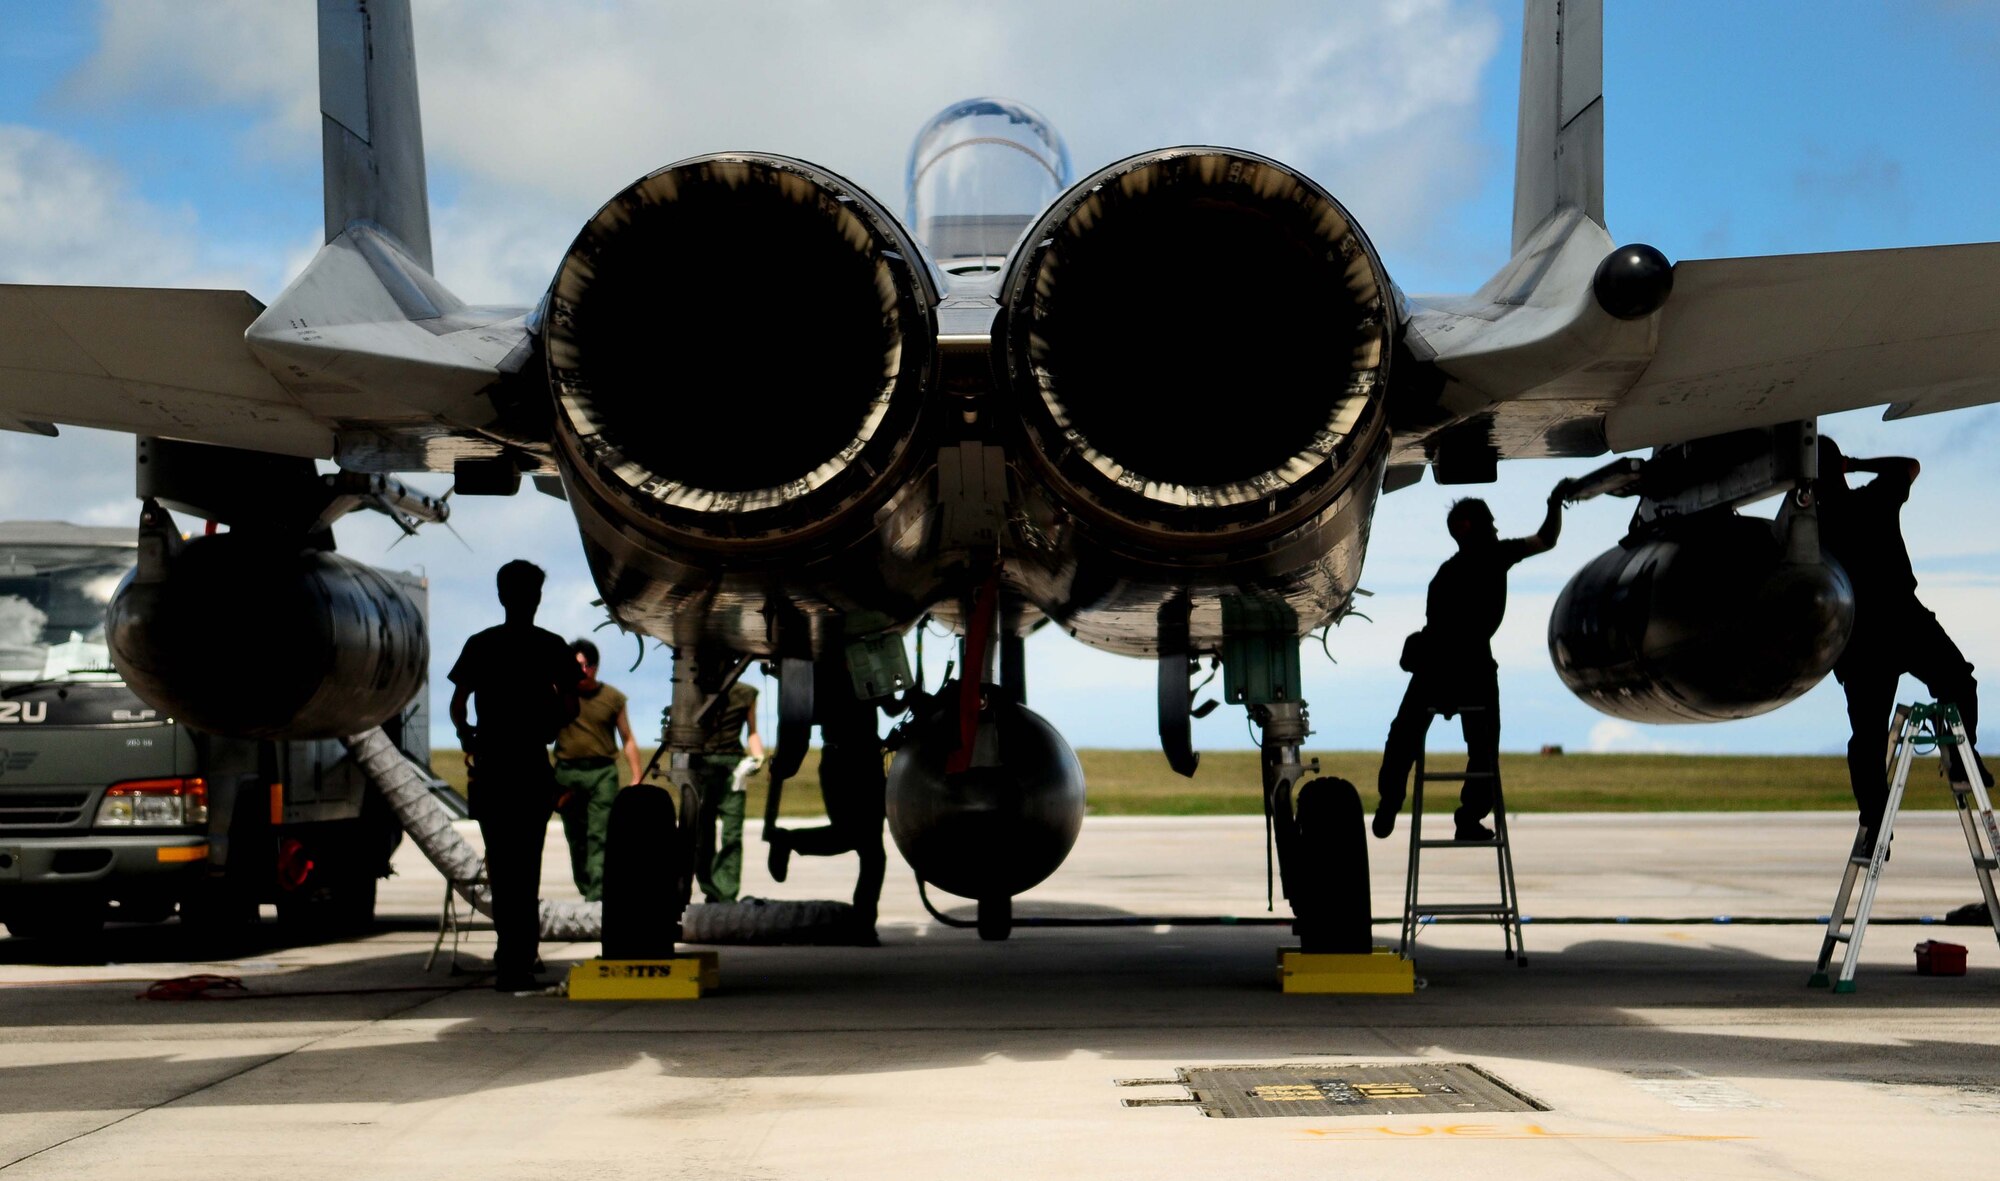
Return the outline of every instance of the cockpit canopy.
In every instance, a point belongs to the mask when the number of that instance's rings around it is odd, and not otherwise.
[[[917,135],[911,151],[906,180],[908,225],[934,261],[948,274],[964,274],[1001,270],[1007,255],[1028,225],[1072,183],[1070,158],[1062,138],[1046,118],[1024,104],[997,98],[975,98],[954,103],[931,119]]]

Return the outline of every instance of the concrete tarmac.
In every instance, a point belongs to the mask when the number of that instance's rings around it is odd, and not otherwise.
[[[476,978],[421,970],[434,935],[441,880],[407,848],[382,893],[378,934],[321,946],[290,946],[268,927],[257,949],[221,963],[192,963],[175,927],[113,928],[93,953],[55,955],[26,941],[0,940],[0,1169],[10,1178],[522,1178],[1233,1177],[1526,1175],[1539,1178],[1884,1177],[1975,1167],[2000,1146],[2000,949],[1985,928],[1878,924],[1868,935],[1857,993],[1838,996],[1804,987],[1822,932],[1816,925],[1748,925],[1749,916],[1819,916],[1829,907],[1853,824],[1838,814],[1517,817],[1515,839],[1530,965],[1507,963],[1494,926],[1438,924],[1421,936],[1416,961],[1427,988],[1405,997],[1281,996],[1271,966],[1284,929],[1255,925],[1024,929],[999,945],[931,921],[895,860],[878,949],[724,948],[722,992],[695,1002],[616,1004],[495,995]],[[1263,915],[1264,835],[1258,819],[1092,819],[1064,870],[1019,902],[1019,914],[1070,915]],[[1314,1079],[1391,1063],[1472,1063],[1542,1108],[1516,1112],[1208,1118],[1191,1106],[1123,1106],[1123,1099],[1188,1097],[1163,1081],[1186,1067],[1302,1063]],[[1954,817],[1915,812],[1903,818],[1877,917],[1935,915],[1978,896]],[[854,859],[799,860],[784,887],[768,883],[753,824],[748,890],[773,897],[844,897]],[[243,977],[245,1000],[137,1001],[146,982],[199,970]],[[1401,834],[1371,845],[1376,914],[1393,920],[1400,907],[1405,850]],[[1446,851],[1426,879],[1470,899],[1490,882],[1491,855]],[[1928,937],[1969,945],[1972,971],[1960,979],[1916,976],[1911,945]],[[566,889],[560,839],[552,831],[546,876],[551,894]],[[1710,919],[1736,922],[1564,924],[1570,917]],[[594,947],[544,945],[552,970],[591,954]],[[490,954],[490,933],[470,934],[464,955]]]

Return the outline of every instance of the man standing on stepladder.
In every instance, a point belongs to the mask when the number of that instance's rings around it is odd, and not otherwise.
[[[1977,743],[1978,706],[1973,667],[1916,595],[1916,579],[1900,526],[1900,512],[1921,469],[1917,460],[1905,457],[1845,458],[1830,437],[1819,437],[1818,476],[1814,486],[1823,552],[1840,563],[1853,586],[1856,610],[1854,631],[1833,672],[1844,689],[1851,734],[1847,749],[1851,785],[1869,848],[1888,799],[1885,741],[1900,676],[1907,671],[1922,681],[1936,700],[1957,705],[1968,736]],[[1875,478],[1859,488],[1849,488],[1844,473],[1871,473]],[[1982,764],[1977,768],[1989,787],[1993,780]]]
[[[1372,828],[1378,839],[1390,836],[1404,800],[1409,772],[1423,745],[1434,709],[1448,716],[1459,713],[1468,753],[1467,768],[1454,834],[1458,840],[1492,840],[1495,833],[1481,822],[1491,811],[1498,778],[1499,708],[1496,665],[1489,644],[1505,614],[1508,570],[1523,559],[1552,549],[1560,534],[1562,502],[1571,484],[1565,479],[1548,494],[1546,518],[1533,536],[1501,540],[1489,507],[1480,499],[1463,499],[1452,504],[1445,521],[1460,550],[1444,562],[1429,585],[1425,627],[1407,640],[1401,666],[1413,676],[1390,729],[1378,778],[1379,801]]]

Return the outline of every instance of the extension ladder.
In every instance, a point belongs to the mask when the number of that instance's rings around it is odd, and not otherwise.
[[[1846,949],[1838,977],[1830,982],[1835,993],[1852,993],[1860,951],[1914,757],[1920,746],[1933,743],[1939,755],[1942,775],[1947,779],[1996,939],[2000,939],[2000,897],[1996,897],[1995,870],[2000,867],[2000,827],[1981,776],[1976,773],[1977,758],[1957,707],[1949,703],[1917,703],[1896,708],[1888,736],[1889,791],[1882,820],[1872,836],[1865,827],[1859,830],[1845,868],[1809,987],[1826,987],[1829,983],[1828,969],[1835,946],[1844,942]],[[1858,877],[1862,882],[1853,916],[1847,910]]]
[[[1411,799],[1411,825],[1405,897],[1399,952],[1406,957],[1411,953],[1420,925],[1438,916],[1493,918],[1502,924],[1506,957],[1525,967],[1526,960],[1504,800],[1497,772],[1428,772],[1425,752],[1420,748],[1415,761]],[[1421,857],[1425,849],[1468,849],[1491,850],[1496,853],[1500,898],[1495,902],[1423,903],[1419,891]],[[1423,836],[1425,788],[1427,781],[1463,783],[1473,779],[1493,779],[1493,840],[1428,839]],[[1432,709],[1433,721],[1443,714],[1442,710]],[[1471,712],[1484,707],[1473,707],[1452,712]]]

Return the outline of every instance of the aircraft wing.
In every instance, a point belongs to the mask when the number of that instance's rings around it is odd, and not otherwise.
[[[333,454],[333,431],[253,357],[243,335],[264,306],[243,291],[45,286],[0,286],[0,427],[48,434],[62,423],[309,456]]]
[[[1606,442],[1621,451],[1888,403],[1890,419],[2000,401],[2000,242],[1970,245],[1692,261],[1676,265],[1672,294],[1659,314],[1657,350],[1639,378],[1604,416]]]
[[[498,415],[491,392],[526,358],[525,310],[470,308],[456,301],[375,230],[359,225],[333,241],[269,310],[245,291],[0,285],[0,428],[52,435],[60,423],[290,455],[338,459],[346,467],[375,471],[451,470],[453,459],[498,454],[507,446],[489,433]]]

